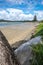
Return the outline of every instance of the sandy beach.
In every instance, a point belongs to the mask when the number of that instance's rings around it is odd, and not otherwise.
[[[0,28],[0,29],[3,33],[10,44],[11,45],[16,42],[21,40],[28,39],[31,35],[31,34],[35,28],[37,24],[38,23],[24,23],[24,25],[16,26],[11,26]]]

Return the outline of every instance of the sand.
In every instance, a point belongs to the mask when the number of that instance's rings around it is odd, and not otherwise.
[[[35,28],[37,24],[38,23],[24,23],[24,25],[18,26],[11,26],[0,28],[0,29],[3,33],[10,44],[11,45],[18,41],[28,39],[30,38],[31,34]]]

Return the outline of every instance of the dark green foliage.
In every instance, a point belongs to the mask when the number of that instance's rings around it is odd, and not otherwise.
[[[37,18],[35,14],[33,21],[34,22],[38,21],[37,20]]]
[[[32,48],[32,52],[33,56],[31,61],[31,65],[43,65],[43,44],[36,44],[38,45],[33,45]]]

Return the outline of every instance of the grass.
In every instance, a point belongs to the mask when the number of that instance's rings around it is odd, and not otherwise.
[[[42,36],[42,44],[40,43],[36,44],[38,45],[33,45],[32,48],[32,54],[33,56],[31,60],[31,65],[43,65],[43,22],[41,22],[37,27],[35,31],[35,33],[32,37],[32,38],[38,36]]]
[[[40,23],[37,27],[35,31],[35,33],[32,37],[32,38],[38,36],[42,36],[42,40],[43,38],[43,23]]]
[[[31,65],[43,65],[43,44],[36,44],[38,45],[33,45],[32,48],[33,52],[32,50],[33,56],[31,61]]]
[[[40,23],[37,27],[36,31],[34,32],[36,32],[35,35],[36,36],[40,36],[38,35],[43,36],[43,23]]]

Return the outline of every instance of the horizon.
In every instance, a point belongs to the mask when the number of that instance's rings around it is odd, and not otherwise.
[[[0,19],[9,20],[13,21],[11,20],[15,21],[16,20],[23,20],[21,21],[26,20],[33,20],[34,16],[36,15],[37,16],[37,20],[43,20],[43,0],[0,0]]]

